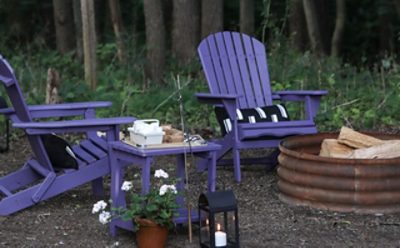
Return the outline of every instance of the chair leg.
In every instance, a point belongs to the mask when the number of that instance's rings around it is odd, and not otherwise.
[[[235,148],[233,148],[232,151],[233,160],[234,170],[234,176],[236,181],[239,182],[241,181],[241,176],[240,159],[240,150]]]
[[[97,198],[99,198],[99,199],[104,197],[104,191],[103,182],[103,178],[101,177],[96,179],[95,179],[91,181],[93,195]]]

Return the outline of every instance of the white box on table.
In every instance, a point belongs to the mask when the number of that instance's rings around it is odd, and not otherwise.
[[[131,141],[139,145],[151,145],[162,144],[163,137],[164,133],[159,125],[159,121],[155,119],[148,119],[144,120],[136,120],[133,127],[129,127],[128,130],[130,133],[130,137]]]

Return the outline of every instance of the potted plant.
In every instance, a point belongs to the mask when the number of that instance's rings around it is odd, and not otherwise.
[[[155,171],[154,175],[155,179],[149,192],[145,195],[133,191],[133,183],[130,181],[123,182],[121,189],[127,193],[127,207],[111,208],[111,212],[106,210],[108,204],[104,201],[100,201],[93,205],[92,213],[99,213],[99,220],[102,224],[106,224],[110,222],[112,218],[117,217],[127,220],[133,220],[135,224],[135,228],[138,245],[140,247],[164,247],[167,238],[168,230],[174,227],[173,217],[178,216],[178,211],[179,206],[176,202],[176,197],[178,192],[175,186],[177,180],[169,178],[168,173],[161,169]],[[152,242],[152,244],[146,243],[147,242]]]

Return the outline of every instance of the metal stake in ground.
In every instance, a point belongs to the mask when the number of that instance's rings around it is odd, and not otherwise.
[[[191,205],[188,199],[189,199],[189,183],[188,168],[187,159],[186,144],[183,145],[184,153],[185,177],[185,192],[187,204],[188,218],[188,229],[189,241],[191,244],[192,240],[192,232],[191,211]],[[188,140],[189,146],[190,148],[190,140],[186,131],[185,132],[184,117],[184,112],[182,98],[180,80],[179,75],[177,75],[176,83],[177,89],[179,106],[180,116],[181,127],[184,134],[184,140]]]

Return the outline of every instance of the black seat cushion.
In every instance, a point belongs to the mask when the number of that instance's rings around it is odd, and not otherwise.
[[[69,168],[78,169],[78,164],[74,154],[70,145],[67,141],[60,137],[52,134],[42,135],[42,140],[43,142],[51,163],[57,169],[65,169]]]
[[[253,108],[243,109],[237,109],[236,114],[237,112],[237,118],[239,123],[245,123],[270,122],[289,121],[290,119],[286,107],[282,104]],[[232,123],[224,107],[215,107],[215,111],[218,122],[220,126],[222,135],[224,135],[230,132],[232,127]]]

